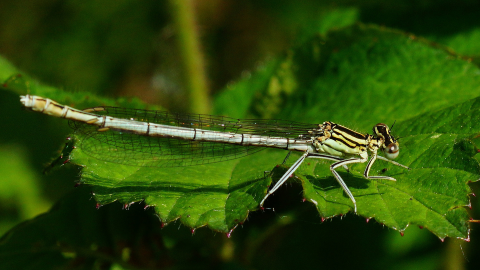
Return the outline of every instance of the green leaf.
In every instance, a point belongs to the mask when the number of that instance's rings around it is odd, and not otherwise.
[[[362,132],[370,131],[373,125],[379,122],[392,123],[396,120],[404,120],[433,109],[437,109],[475,98],[480,80],[477,66],[428,41],[403,32],[371,25],[358,25],[331,32],[325,37],[319,36],[289,51],[286,56],[275,63],[277,70],[272,70],[269,63],[259,69],[260,76],[270,76],[262,85],[256,84],[249,85],[243,81],[221,93],[217,99],[215,114],[224,114],[230,112],[222,109],[228,104],[235,104],[240,97],[248,100],[241,100],[242,108],[249,108],[245,117],[276,118],[315,123],[329,120],[349,126]],[[247,80],[258,81],[257,76],[253,75]],[[239,96],[244,92],[252,93],[249,95]]]
[[[440,238],[453,237],[468,239],[469,229],[469,215],[465,208],[471,204],[467,195],[472,193],[467,183],[478,180],[480,173],[480,165],[474,157],[478,151],[472,140],[480,134],[480,127],[478,123],[480,115],[480,97],[442,110],[426,113],[414,118],[398,123],[399,128],[395,131],[401,134],[410,134],[401,139],[401,155],[397,161],[410,167],[412,171],[406,171],[393,165],[379,162],[375,163],[371,175],[387,174],[396,178],[396,182],[385,180],[370,181],[360,178],[366,165],[352,166],[352,174],[340,173],[357,200],[358,213],[368,218],[373,218],[389,227],[402,231],[410,224],[415,224],[429,229]],[[352,204],[348,197],[342,196],[342,191],[333,187],[337,185],[332,177],[324,177],[328,172],[324,164],[316,164],[313,168],[305,169],[299,177],[303,184],[305,199],[314,202],[322,218],[347,213]],[[382,168],[386,168],[387,172],[382,172]]]
[[[454,107],[438,112],[437,109],[475,97],[480,80],[476,66],[429,41],[397,31],[373,26],[359,25],[331,32],[325,37],[319,37],[289,52],[284,59],[277,62],[277,70],[265,69],[270,71],[271,77],[262,87],[240,83],[220,95],[219,101],[234,103],[238,94],[244,92],[253,93],[248,100],[251,115],[320,123],[328,119],[350,126],[362,132],[379,122],[391,123],[395,120],[403,120],[396,124],[394,132],[402,136],[399,162],[413,168],[410,172],[378,160],[370,175],[388,174],[398,179],[396,183],[387,180],[367,181],[361,176],[365,165],[352,166],[350,175],[339,171],[356,198],[360,215],[376,220],[388,226],[402,231],[410,224],[416,224],[428,228],[441,238],[448,236],[468,239],[468,215],[464,207],[470,204],[468,197],[470,190],[466,182],[478,180],[478,162],[471,157],[476,153],[470,139],[479,132],[468,127],[477,123],[474,116],[478,112]],[[303,165],[297,174],[303,185],[305,199],[315,202],[321,217],[330,217],[348,212],[352,205],[329,172],[327,162]],[[421,121],[412,117],[429,111],[434,117]],[[456,127],[437,131],[431,128],[437,125]],[[424,131],[413,133],[408,127],[423,127]],[[458,116],[456,121],[448,122],[452,116]],[[223,113],[220,106],[216,113]],[[254,75],[250,80],[259,80]],[[386,167],[387,173],[381,172]]]
[[[246,219],[249,211],[257,210],[259,203],[264,196],[271,182],[270,178],[265,176],[265,171],[272,169],[272,160],[281,161],[286,154],[282,151],[265,151],[241,159],[204,165],[168,168],[146,167],[139,167],[115,164],[91,158],[78,147],[69,155],[72,162],[84,165],[81,182],[92,186],[93,192],[98,203],[102,205],[115,201],[119,201],[127,206],[131,203],[145,200],[146,206],[154,206],[156,212],[163,223],[169,223],[179,218],[183,224],[195,229],[206,225],[215,231],[228,232]],[[81,141],[77,140],[76,144],[81,146]]]
[[[207,243],[218,248],[222,246],[222,236],[216,237],[209,236],[208,240],[200,234],[196,239],[192,239],[191,235],[183,230],[179,231],[176,226],[162,229],[157,218],[152,211],[144,211],[141,205],[132,206],[129,211],[123,211],[116,203],[96,210],[89,188],[80,187],[61,200],[48,212],[33,219],[19,225],[3,236],[0,240],[0,269],[160,269],[172,264],[186,268],[199,264],[197,255],[192,258],[176,257],[180,249],[194,255]]]
[[[22,73],[16,73],[17,71],[9,66],[7,62],[2,63],[3,58],[0,57],[0,72],[2,72],[2,68],[9,71],[5,73],[12,74],[6,78],[0,86],[0,90],[6,90],[22,95],[28,94],[51,98],[58,102],[69,106],[83,109],[87,108],[96,107],[101,105],[143,109],[161,109],[160,107],[146,104],[137,98],[120,98],[113,100],[105,97],[101,97],[93,94],[87,94],[84,92],[67,92],[57,88],[43,84]],[[0,73],[0,75],[6,75],[1,73]]]

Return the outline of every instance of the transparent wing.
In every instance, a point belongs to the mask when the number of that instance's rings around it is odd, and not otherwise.
[[[142,166],[176,167],[197,165],[224,161],[239,158],[263,150],[265,147],[247,146],[224,143],[185,140],[163,137],[151,137],[123,131],[113,130],[98,132],[98,127],[81,122],[69,121],[81,141],[82,150],[91,156],[100,160],[127,165]],[[169,112],[109,107],[101,107],[105,110],[96,113],[113,117],[173,126],[196,128],[221,132],[228,132],[276,137],[296,138],[319,125],[305,124],[290,121],[270,120],[235,119],[226,117],[195,114],[167,113]]]

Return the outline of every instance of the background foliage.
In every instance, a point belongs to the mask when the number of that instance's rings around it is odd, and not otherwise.
[[[478,77],[480,33],[479,6],[476,1],[370,1],[360,4],[353,1],[261,1],[200,1],[193,6],[180,6],[177,1],[144,3],[109,1],[96,2],[58,1],[3,1],[0,5],[0,52],[8,61],[1,59],[0,79],[16,92],[0,91],[0,102],[4,119],[1,124],[0,171],[1,229],[3,233],[19,223],[46,211],[55,202],[64,197],[50,213],[19,225],[16,230],[38,245],[25,253],[39,256],[34,260],[9,258],[10,268],[33,261],[43,264],[119,269],[123,268],[187,267],[242,268],[339,267],[373,268],[478,269],[478,237],[473,226],[470,244],[449,239],[443,243],[428,231],[410,226],[402,238],[398,233],[353,215],[331,219],[322,223],[311,203],[301,203],[301,186],[294,183],[282,188],[269,201],[270,209],[250,213],[246,223],[236,229],[230,238],[206,229],[198,229],[192,238],[188,228],[177,222],[162,228],[151,210],[143,211],[143,205],[135,204],[126,211],[121,211],[123,204],[113,203],[96,210],[87,186],[72,190],[74,181],[78,181],[78,167],[65,167],[47,176],[39,175],[43,168],[60,148],[61,143],[69,132],[68,126],[61,120],[23,112],[19,108],[18,95],[29,91],[54,95],[57,100],[81,107],[110,103],[121,106],[146,107],[139,99],[178,111],[212,112],[237,117],[283,118],[311,122],[335,120],[366,133],[374,121],[389,123],[444,108],[479,96]],[[38,85],[30,78],[10,78],[19,72],[15,67],[54,87]],[[212,108],[195,105],[205,97],[213,97]],[[478,201],[472,196],[473,216],[478,218]],[[400,125],[398,135],[416,133]],[[196,16],[195,28],[189,28],[189,14]],[[34,227],[39,223],[57,224],[51,228]],[[140,98],[108,100],[99,96]],[[199,36],[201,47],[188,39]],[[207,75],[198,74],[198,64]],[[15,238],[17,234],[10,234],[4,241]],[[196,85],[190,78],[204,81]],[[338,114],[337,107],[347,108]],[[58,88],[66,89],[64,94],[58,92]]]

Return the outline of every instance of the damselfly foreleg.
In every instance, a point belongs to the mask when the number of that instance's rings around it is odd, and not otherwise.
[[[394,161],[388,159],[378,155],[376,154],[377,153],[373,154],[365,169],[364,173],[364,177],[368,179],[383,179],[387,180],[396,181],[396,179],[388,176],[369,176],[369,173],[371,168],[373,164],[376,160],[377,158],[391,163],[394,165],[405,168],[410,170],[410,168],[409,167]]]

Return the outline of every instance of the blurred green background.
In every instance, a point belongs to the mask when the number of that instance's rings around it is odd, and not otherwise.
[[[471,0],[455,1],[312,1],[234,0],[176,1],[67,1],[45,0],[39,1],[0,1],[0,54],[17,68],[44,83],[67,91],[111,97],[137,97],[143,101],[175,111],[210,112],[213,97],[235,81],[246,76],[259,65],[320,33],[362,22],[393,28],[425,38],[471,60],[478,65],[480,57],[480,2]],[[230,269],[269,268],[329,268],[350,267],[370,269],[480,269],[478,225],[473,224],[470,243],[448,239],[443,243],[428,231],[410,227],[402,238],[397,231],[385,229],[379,224],[351,215],[321,223],[316,212],[298,201],[299,186],[278,190],[276,211],[253,212],[242,229],[237,229],[231,239],[207,229],[199,230],[190,237],[189,228],[172,223],[162,231],[165,243],[176,242],[175,249],[166,245],[165,265],[175,269],[193,267]],[[67,167],[46,176],[39,174],[55,154],[69,131],[67,126],[52,133],[49,138],[38,138],[34,135],[58,127],[56,119],[44,121],[41,115],[29,114],[28,127],[18,122],[14,115],[21,112],[17,95],[0,92],[1,120],[0,126],[0,231],[2,235],[17,224],[45,212],[60,198],[71,192],[78,169]],[[472,196],[473,216],[479,218],[477,200]],[[95,208],[91,199],[85,207]]]

